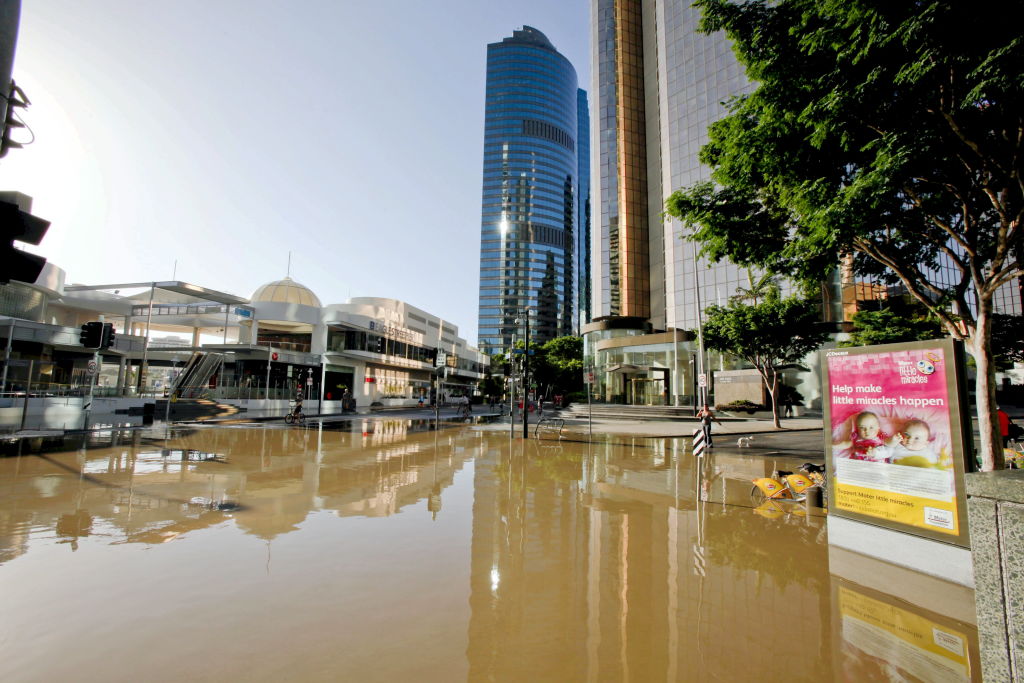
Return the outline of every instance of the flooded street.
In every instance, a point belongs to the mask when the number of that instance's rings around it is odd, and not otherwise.
[[[405,420],[357,420],[308,429],[251,426],[160,430],[113,431],[0,445],[0,679],[7,681],[193,680],[510,681],[979,681],[976,629],[954,608],[940,614],[834,574],[822,510],[795,503],[754,507],[750,480],[801,462],[766,450],[725,448],[699,461],[687,454],[683,439],[616,437],[599,443],[509,439],[507,432],[469,426],[429,430],[429,424]]]

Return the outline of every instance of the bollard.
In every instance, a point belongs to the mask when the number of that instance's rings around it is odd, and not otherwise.
[[[823,492],[821,488],[817,486],[813,486],[806,490],[805,506],[809,517],[812,508],[823,508]]]

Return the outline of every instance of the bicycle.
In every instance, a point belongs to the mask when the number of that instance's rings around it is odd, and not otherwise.
[[[1004,457],[1005,467],[1009,469],[1024,469],[1024,443],[1020,442],[1015,439],[1009,439],[1004,449]]]
[[[751,501],[756,509],[768,501],[778,501],[801,502],[805,500],[812,489],[817,488],[821,490],[824,499],[826,489],[825,470],[824,466],[807,463],[803,463],[796,473],[782,470],[778,470],[770,477],[754,479],[750,495]]]
[[[305,425],[306,416],[300,411],[298,412],[289,412],[284,418],[284,420],[288,425],[295,424]]]

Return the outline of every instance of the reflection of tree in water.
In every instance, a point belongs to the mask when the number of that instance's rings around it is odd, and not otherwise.
[[[750,571],[756,574],[759,588],[763,587],[763,580],[768,576],[774,580],[776,588],[782,589],[792,582],[816,591],[823,590],[828,578],[827,545],[821,530],[825,518],[815,518],[809,525],[804,518],[791,516],[783,519],[768,519],[750,510],[727,508],[708,511],[705,521],[705,544],[708,558],[719,565],[732,567],[737,571]]]
[[[511,483],[515,491],[524,487],[529,490],[548,482],[565,483],[578,483],[582,480],[584,454],[576,452],[567,452],[552,446],[542,446],[534,442],[530,442],[526,456],[525,472],[519,467],[509,468],[510,463],[507,454],[495,464],[495,470],[498,480],[505,484]],[[518,453],[512,459],[524,457]]]

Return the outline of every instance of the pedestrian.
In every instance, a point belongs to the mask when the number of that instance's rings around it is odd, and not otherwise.
[[[997,414],[1001,438],[1002,438],[1002,447],[1006,448],[1010,439],[1010,419],[1007,413],[1000,407],[997,410]]]
[[[788,418],[792,417],[793,413],[793,399],[791,395],[788,394],[783,397],[784,412],[784,416]]]
[[[703,405],[705,406],[698,412],[697,416],[700,422],[701,428],[703,431],[706,445],[709,449],[713,446],[712,435],[712,420],[722,425],[722,424],[713,414],[707,405]]]

